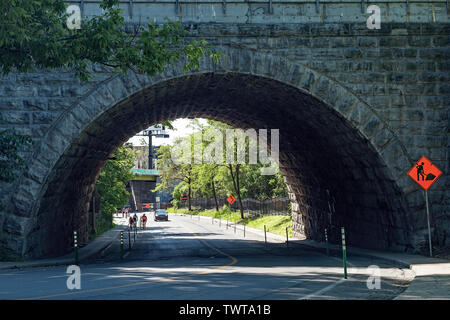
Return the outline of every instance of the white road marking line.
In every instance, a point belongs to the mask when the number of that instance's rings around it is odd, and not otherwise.
[[[317,291],[302,297],[298,300],[306,300],[311,299],[316,296],[318,296],[332,289],[338,285],[348,279],[342,279],[329,285],[328,286]]]

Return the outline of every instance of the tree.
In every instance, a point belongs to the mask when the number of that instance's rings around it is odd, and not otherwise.
[[[241,175],[241,169],[247,166],[239,161],[238,160],[238,153],[246,153],[247,149],[247,142],[244,142],[244,146],[238,143],[238,139],[245,138],[240,131],[236,131],[236,136],[233,136],[232,141],[228,141],[228,138],[226,134],[226,131],[233,128],[230,126],[220,122],[214,121],[209,121],[208,123],[210,128],[221,132],[223,137],[227,139],[226,144],[232,143],[232,151],[233,159],[227,159],[226,158],[227,148],[223,148],[223,153],[221,158],[225,160],[226,159],[226,164],[224,164],[228,169],[230,174],[232,185],[232,189],[236,195],[238,201],[241,218],[244,219],[244,211],[242,201],[241,183],[240,179]]]
[[[168,67],[185,58],[183,67],[186,71],[198,68],[202,57],[208,55],[217,62],[220,54],[216,52],[203,40],[186,42],[184,37],[188,34],[179,23],[168,22],[159,27],[150,21],[146,26],[136,26],[132,32],[127,32],[118,0],[103,0],[100,4],[103,13],[90,19],[82,19],[81,29],[68,29],[67,24],[69,16],[66,12],[67,4],[62,0],[43,0],[39,1],[21,0],[5,0],[0,2],[1,21],[0,26],[0,66],[2,74],[7,74],[12,71],[26,72],[41,68],[53,69],[58,68],[71,68],[81,80],[86,81],[90,78],[92,64],[99,64],[118,72],[127,72],[131,70],[140,73],[151,75],[164,71]]]
[[[253,198],[262,201],[274,198],[283,197],[287,197],[287,189],[284,181],[282,176],[279,171],[274,175],[261,175],[260,169],[264,165],[258,164],[256,165],[251,165],[247,166],[242,178],[243,182],[246,187],[246,193],[245,197]]]
[[[219,211],[218,195],[222,195],[223,191],[221,190],[221,186],[220,182],[221,178],[219,169],[221,165],[219,164],[201,164],[193,166],[194,171],[196,179],[196,183],[200,192],[202,196],[207,197],[213,197],[215,204],[216,211]]]
[[[179,164],[175,164],[173,157],[174,146],[162,146],[160,150],[159,163],[164,163],[164,169],[160,171],[162,182],[155,190],[163,190],[170,192],[175,180],[180,182],[173,190],[173,197],[179,200],[184,195],[188,194],[190,211],[190,200],[192,196],[211,197],[215,199],[216,210],[219,210],[217,198],[231,194],[236,195],[242,219],[244,215],[242,199],[249,197],[264,200],[288,195],[283,178],[279,172],[275,175],[261,175],[261,168],[267,166],[260,163],[248,164],[237,157],[237,153],[248,155],[250,147],[250,140],[244,137],[243,132],[236,131],[236,136],[226,143],[232,144],[232,151],[233,159],[226,159],[226,148],[214,147],[223,142],[215,139],[226,137],[226,130],[234,128],[216,121],[209,120],[207,125],[202,125],[197,121],[193,121],[190,126],[198,130],[182,140],[189,148],[184,148],[184,153],[178,156],[189,155]],[[202,162],[195,158],[199,149],[203,155]],[[205,155],[214,159],[210,162],[204,160]],[[193,141],[195,146],[190,146]],[[244,141],[242,144],[237,141]]]
[[[179,181],[179,186],[177,186],[177,190],[183,190],[187,191],[188,201],[188,210],[191,211],[191,206],[192,186],[194,179],[194,174],[191,163],[176,162],[173,158],[174,146],[169,145],[167,146],[160,146],[158,153],[158,162],[160,165],[160,172],[161,182],[152,192],[162,191],[170,192],[175,183]],[[185,143],[190,143],[190,136],[188,137],[178,139],[175,143],[179,145]],[[184,151],[179,154],[180,157],[189,157],[192,153],[189,151]]]
[[[126,185],[133,177],[131,170],[134,165],[134,151],[130,148],[123,146],[117,149],[113,156],[113,160],[108,160],[101,172],[97,181],[96,186],[100,200],[100,208],[103,213],[112,215],[117,209],[122,207],[128,203],[129,193],[126,189]]]
[[[169,21],[160,27],[151,22],[144,26],[136,26],[132,32],[127,32],[118,0],[103,0],[100,4],[103,14],[82,20],[81,28],[72,30],[67,27],[68,15],[66,11],[67,5],[64,0],[1,0],[0,5],[0,72],[4,75],[14,72],[24,73],[38,69],[56,69],[67,68],[72,70],[81,81],[88,81],[91,77],[92,65],[101,65],[111,71],[124,73],[132,71],[149,75],[153,75],[183,60],[183,69],[186,71],[198,68],[203,57],[208,56],[217,62],[221,53],[214,50],[204,41],[186,41],[187,31],[183,29],[180,23],[173,23]],[[0,135],[1,152],[0,157],[0,181],[10,182],[16,178],[19,170],[23,168],[23,160],[19,155],[19,149],[29,144],[32,139],[1,130]],[[171,128],[170,121],[163,123]]]

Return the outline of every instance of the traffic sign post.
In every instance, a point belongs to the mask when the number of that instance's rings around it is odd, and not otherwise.
[[[427,219],[428,232],[429,248],[429,252],[431,258],[432,256],[432,248],[431,235],[430,220],[429,209],[428,196],[428,192],[429,191],[425,190],[425,196]]]
[[[326,253],[328,257],[329,255],[329,251],[328,240],[327,229],[325,229],[325,235],[326,249]]]
[[[435,181],[442,175],[442,171],[433,164],[424,155],[410,170],[408,173],[408,177],[409,176],[424,189],[425,193],[425,200],[427,219],[428,232],[429,252],[431,258],[432,256],[432,248],[431,235],[430,218],[428,196],[428,190]]]

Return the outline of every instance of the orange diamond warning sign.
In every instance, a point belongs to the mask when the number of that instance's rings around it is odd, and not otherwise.
[[[233,204],[235,201],[236,200],[234,196],[232,195],[230,195],[227,199],[227,201],[231,204]]]
[[[437,180],[442,173],[442,171],[432,164],[430,160],[423,156],[412,168],[408,173],[408,175],[424,189],[428,190],[433,183]]]

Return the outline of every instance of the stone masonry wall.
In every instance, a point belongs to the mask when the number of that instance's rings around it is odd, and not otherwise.
[[[381,143],[376,149],[402,194],[414,234],[413,242],[422,243],[426,229],[425,205],[423,191],[405,174],[417,160],[424,154],[445,173],[429,191],[434,240],[436,245],[450,244],[449,155],[450,141],[448,137],[450,89],[450,23],[382,23],[382,30],[368,30],[364,23],[249,24],[189,23],[185,25],[193,38],[204,38],[224,51],[228,60],[235,65],[244,64],[249,55],[257,54],[273,57],[285,64],[295,64],[327,79],[326,85],[322,88],[320,78],[304,79],[301,85],[304,91],[325,95],[334,90],[327,82],[338,85],[363,102],[371,112],[356,115],[362,122],[367,121],[374,115],[379,118],[377,122],[388,128],[379,139],[386,142],[395,139],[395,144]],[[12,74],[0,78],[0,111],[5,117],[0,120],[0,129],[14,129],[17,133],[31,135],[35,145],[22,153],[29,163],[41,154],[62,154],[65,150],[60,150],[56,140],[53,144],[48,134],[63,117],[83,98],[95,92],[96,88],[109,81],[114,76],[99,67],[95,80],[88,84],[81,84],[68,70],[54,71],[42,71],[26,74]],[[24,245],[23,233],[30,228],[30,217],[25,214],[39,207],[38,203],[28,204],[35,194],[44,194],[42,188],[48,176],[49,167],[43,164],[25,172],[14,184],[1,184],[1,198],[8,206],[0,215],[0,227],[3,244],[13,252],[22,252]],[[302,232],[306,223],[294,213],[294,230]],[[112,98],[121,94],[121,87],[109,92]],[[45,152],[46,145],[53,145],[53,149]],[[286,70],[292,78],[296,70]],[[320,200],[322,208],[326,208],[324,200]]]

